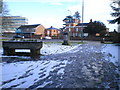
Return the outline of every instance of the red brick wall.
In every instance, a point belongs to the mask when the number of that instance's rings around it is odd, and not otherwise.
[[[39,25],[39,26],[35,28],[35,35],[41,35],[43,38],[45,33],[44,34],[45,30],[45,28],[41,25]]]
[[[49,32],[50,36],[49,34],[50,37],[54,36],[58,36],[58,30],[50,29]],[[49,30],[45,30],[45,35],[48,36],[48,35],[47,31]]]

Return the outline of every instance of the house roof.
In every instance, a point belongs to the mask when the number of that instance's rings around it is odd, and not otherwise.
[[[2,33],[15,33],[15,31],[5,31]]]
[[[62,30],[55,28],[52,26],[50,28],[46,28],[46,30],[51,30],[52,29],[60,31]]]
[[[17,29],[26,28],[35,28],[40,25],[42,24],[34,24],[32,25],[22,25]]]
[[[86,26],[90,23],[78,23],[77,26],[83,26],[81,25]]]

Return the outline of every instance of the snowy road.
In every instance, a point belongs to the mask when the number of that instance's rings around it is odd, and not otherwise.
[[[20,61],[21,59],[29,60],[29,58],[13,57],[3,57],[3,59],[13,60],[14,59],[19,61],[20,62],[11,62],[13,63],[3,62],[2,65],[2,88],[28,88],[32,89],[39,88],[96,88],[117,88],[118,82],[117,78],[118,74],[115,70],[118,68],[113,64],[114,63],[109,62],[109,59],[110,55],[104,52],[103,54],[102,51],[102,50],[104,46],[102,44],[94,42],[90,43],[81,45],[76,45],[78,46],[73,47],[66,52],[65,51],[58,54],[56,52],[54,48],[53,51],[54,53],[48,54],[35,61]],[[62,48],[66,48],[68,47],[64,47]]]

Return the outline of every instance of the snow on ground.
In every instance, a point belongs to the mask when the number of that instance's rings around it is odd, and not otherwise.
[[[6,88],[8,88],[16,86],[14,87],[17,88],[27,88],[32,85],[36,82],[40,80],[43,81],[41,80],[47,79],[52,77],[49,77],[51,72],[56,71],[57,71],[57,74],[64,74],[64,68],[68,62],[67,60],[61,61],[58,60],[54,61],[53,60],[47,61],[48,60],[44,61],[40,60],[42,61],[36,61],[20,62],[14,63],[4,64],[2,69],[3,71],[2,76],[3,82],[3,86],[1,87]],[[45,82],[38,86],[40,87],[38,88],[43,87],[47,84],[52,83],[52,81],[48,81],[50,82]]]
[[[0,56],[2,56],[3,50],[4,49],[0,48]]]
[[[106,59],[107,60],[108,59],[115,64],[118,64],[118,62],[120,59],[118,56],[120,50],[120,46],[116,46],[113,44],[104,44],[103,47],[102,52],[108,54],[110,56],[110,60],[107,56]]]
[[[47,44],[43,43],[43,46],[40,51],[41,54],[46,55],[55,54],[67,52],[78,47],[80,44],[76,45],[72,45],[68,46],[67,45],[63,45],[60,43],[49,43]],[[28,49],[17,49],[14,51],[19,52],[30,52],[30,50]],[[3,51],[1,48],[0,53],[3,53]]]
[[[39,60],[37,61],[24,61],[12,63],[3,63],[2,66],[2,83],[3,81],[2,86],[4,88],[27,88],[40,81],[41,82],[38,88],[41,88],[45,86],[54,83],[48,79],[50,79],[52,78],[53,72],[59,74],[57,75],[62,74],[62,75],[64,74],[64,70],[67,64],[68,64],[72,63],[67,60]],[[40,52],[42,53],[40,54],[47,55],[60,53],[69,52],[73,52],[73,53],[78,51],[77,48],[80,44],[76,45],[69,46],[61,45],[60,43],[54,44],[56,43],[51,43],[47,44],[43,44],[43,46]],[[118,46],[115,46],[111,44],[107,44],[109,45],[104,45],[103,48],[102,52],[109,53],[113,56],[111,58],[112,62],[116,62],[117,59],[118,61]],[[92,47],[88,49],[87,45],[85,45],[86,51],[89,50],[93,50]],[[3,53],[3,51],[0,51],[0,53]],[[26,49],[27,53],[29,50],[27,51]],[[81,48],[83,47],[78,47]],[[0,50],[2,50],[1,48]],[[60,78],[62,78],[61,76]],[[120,47],[119,48],[120,50]],[[48,80],[50,81],[47,81]]]
[[[73,45],[69,46],[65,45],[61,45],[61,43],[53,43],[49,44],[43,44],[43,46],[41,50],[41,54],[47,55],[54,54],[62,53],[67,52],[78,47],[80,45]]]
[[[41,54],[46,55],[57,54],[61,53],[68,52],[78,47],[80,44],[74,44],[69,46],[65,45],[63,45],[60,43],[46,43],[48,44],[43,43],[43,46],[40,51]],[[0,48],[0,57],[19,57],[21,56],[5,56],[1,54],[3,54],[3,50],[4,49]],[[28,49],[16,49],[15,52],[30,52],[30,50]],[[20,57],[22,58],[28,58],[30,57],[23,56]]]
[[[39,61],[24,61],[12,63],[3,63],[2,66],[2,81],[3,83],[2,88],[9,88],[13,87],[18,88],[27,88],[34,84],[34,83],[39,81],[39,80],[43,81],[41,80],[52,78],[50,77],[49,77],[51,72],[55,72],[54,71],[59,75],[60,74],[64,74],[64,68],[66,65],[72,63],[67,61],[69,60],[62,60],[64,61],[58,60],[48,60],[50,61],[46,60],[41,60]],[[52,44],[43,44],[43,46],[41,50],[41,54],[47,55],[52,54],[62,53],[65,52],[69,51],[78,47],[78,45],[71,46],[67,46],[59,44],[55,44],[51,43]],[[48,84],[50,84],[53,82],[51,81],[44,81],[44,82],[40,84],[38,88],[43,87]],[[24,50],[24,52],[29,52],[29,50]],[[22,50],[17,50],[15,51],[19,52]],[[0,52],[3,53],[3,52],[4,51]],[[7,57],[9,57],[8,55]]]

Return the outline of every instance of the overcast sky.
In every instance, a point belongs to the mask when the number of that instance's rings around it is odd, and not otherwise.
[[[63,27],[63,23],[65,23],[62,21],[66,16],[71,15],[72,15],[76,12],[74,11],[79,11],[81,16],[82,11],[81,6],[82,8],[82,0],[5,0],[3,1],[7,2],[8,8],[10,10],[10,14],[14,16],[22,16],[28,18],[28,24],[41,24],[46,28],[50,27],[51,26],[55,26],[53,27],[59,28]],[[111,24],[110,24],[106,21],[109,20],[113,18],[113,17],[110,16],[110,14],[112,11],[111,7],[110,6],[110,0],[84,0],[84,23],[87,23],[91,20],[89,19],[93,19],[93,21],[100,21],[104,23],[109,29],[110,27],[110,31],[112,31],[117,28],[117,25]]]

